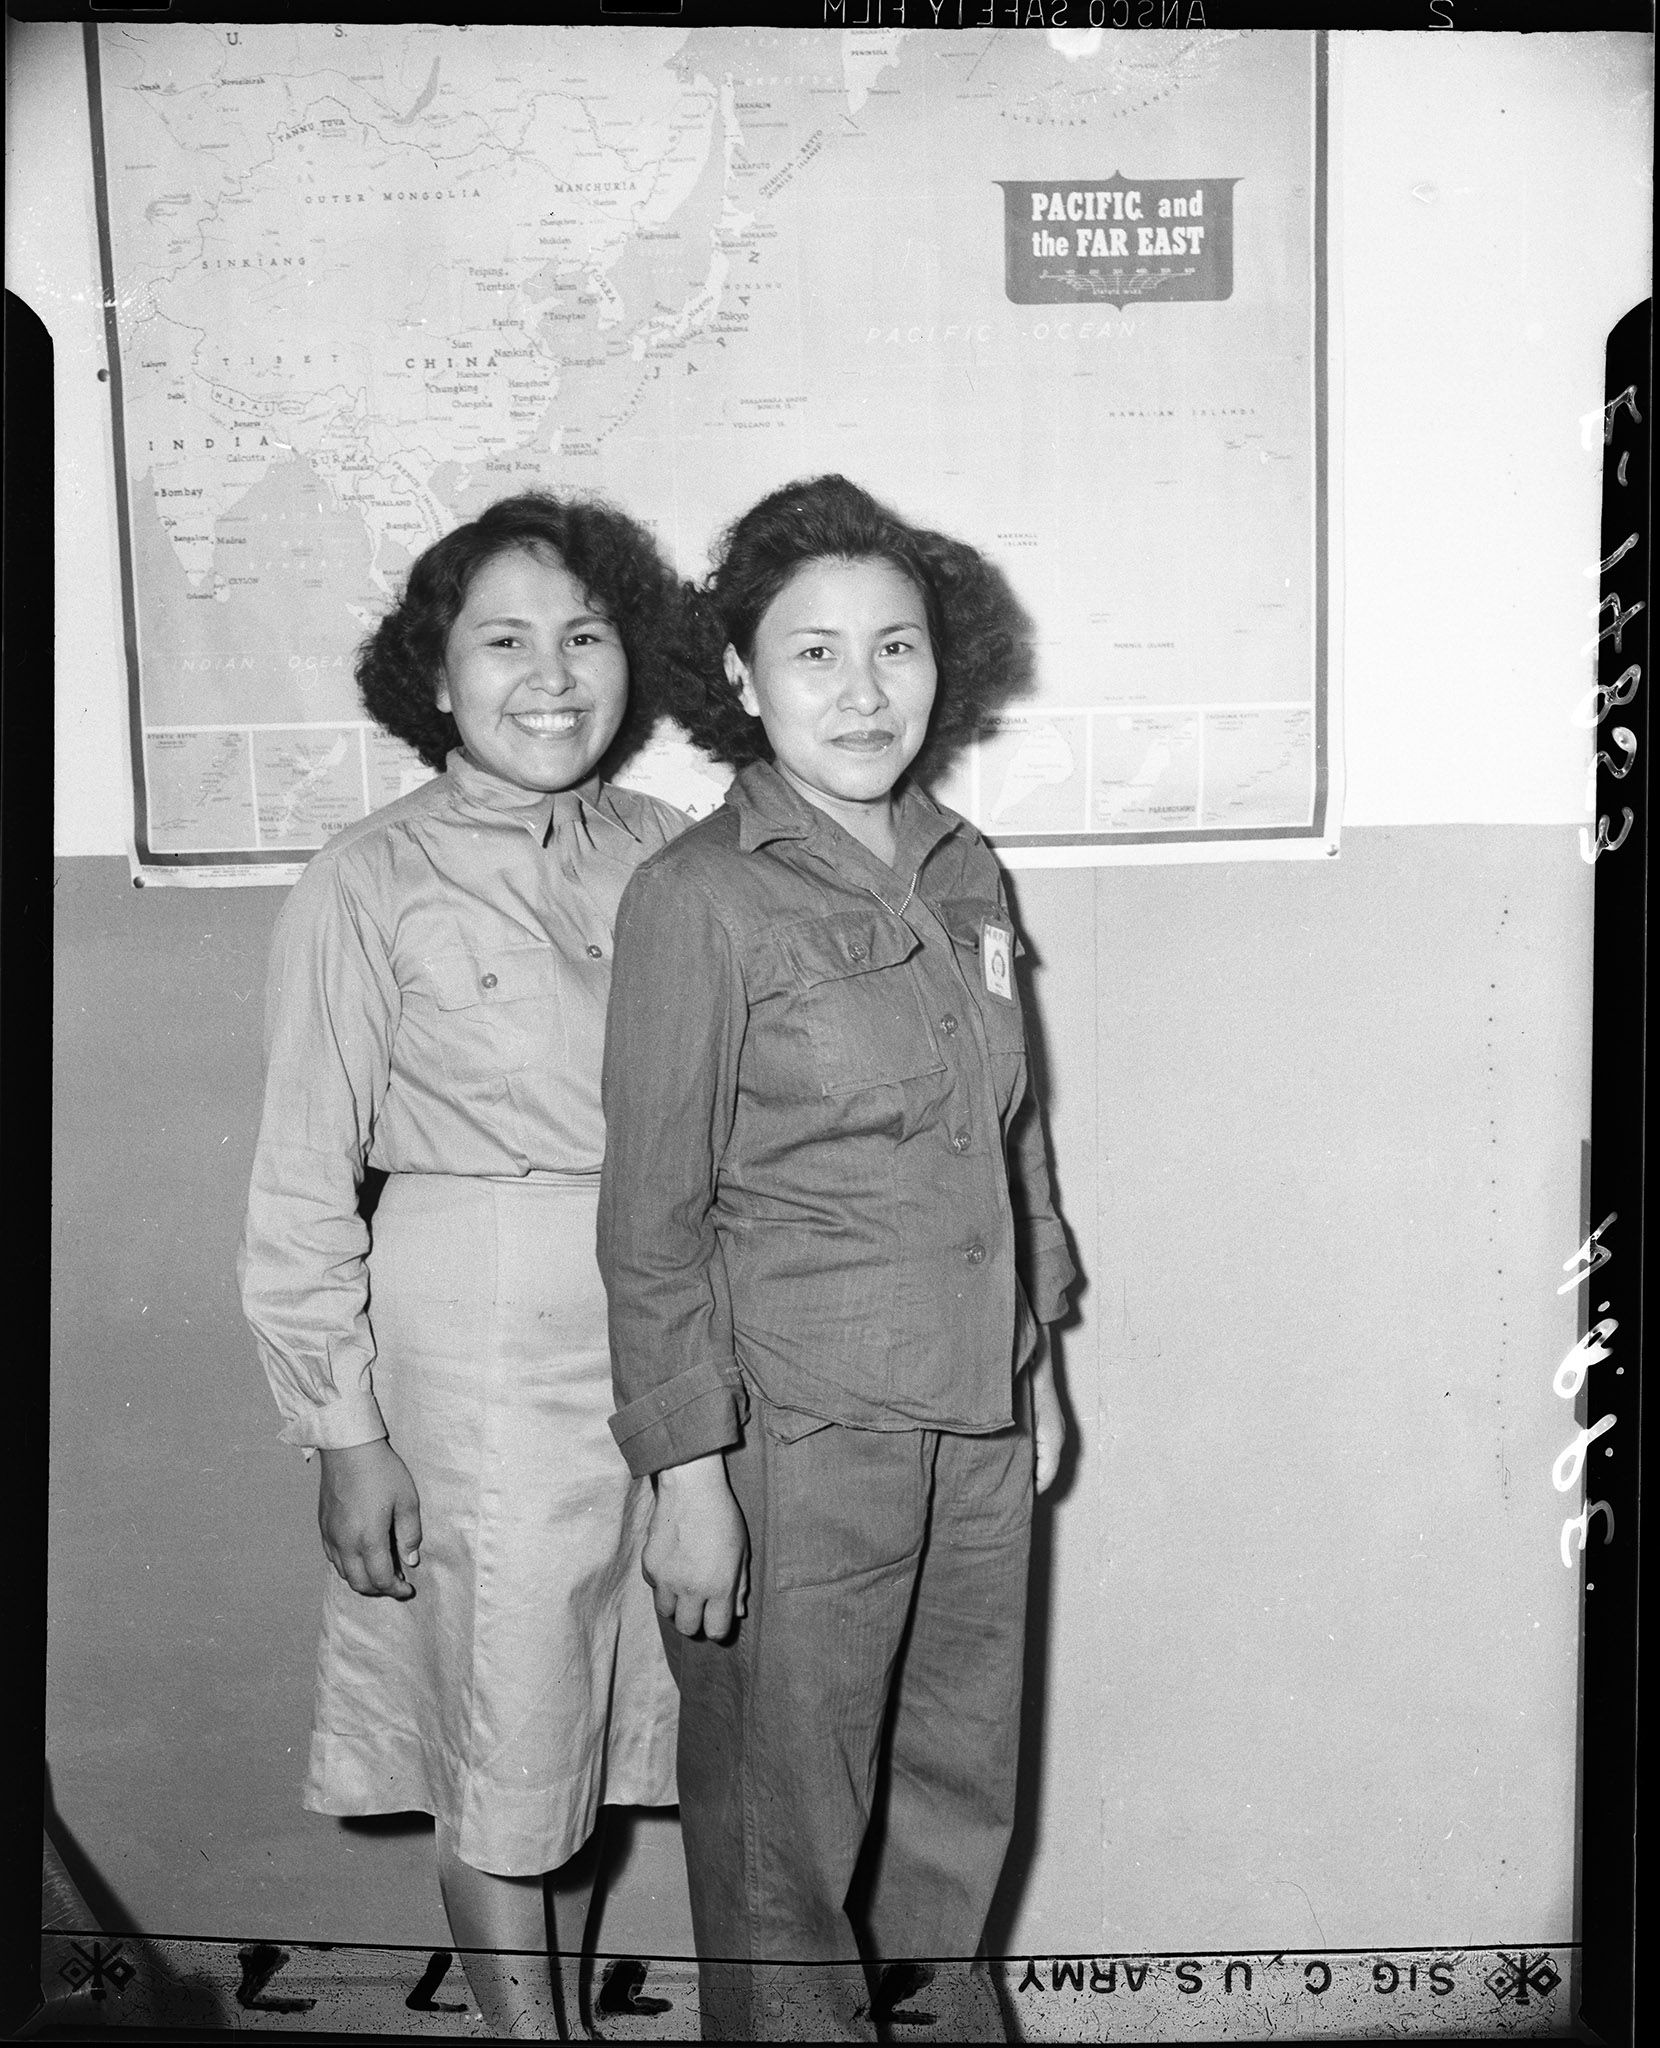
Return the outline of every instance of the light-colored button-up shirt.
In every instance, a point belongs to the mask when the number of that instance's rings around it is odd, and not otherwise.
[[[266,1091],[239,1267],[245,1313],[284,1421],[283,1442],[341,1448],[386,1434],[373,1391],[374,1341],[367,1300],[368,1229],[357,1204],[365,1170],[489,1177],[598,1176],[604,1149],[600,1071],[616,909],[631,872],[690,822],[657,799],[594,781],[553,795],[518,789],[454,751],[443,775],[339,834],[314,856],[278,917],[266,990]]]
[[[1044,1134],[1029,1085],[1014,932],[995,858],[972,826],[913,788],[901,792],[895,867],[886,866],[764,763],[742,770],[721,809],[640,870],[622,902],[605,1060],[608,1145],[599,1218],[599,1256],[608,1289],[617,1441],[637,1474],[684,1462],[735,1442],[750,1384],[774,1405],[861,1428],[994,1431],[1012,1420],[1014,1376],[1032,1354],[1036,1321],[1058,1320],[1075,1274],[1053,1199]]]

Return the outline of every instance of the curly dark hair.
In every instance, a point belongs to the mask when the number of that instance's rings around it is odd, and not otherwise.
[[[702,588],[685,591],[686,634],[670,675],[667,709],[700,747],[737,767],[773,756],[760,721],[745,712],[721,661],[728,642],[749,663],[757,628],[767,609],[796,571],[813,560],[885,560],[912,581],[923,601],[939,679],[927,741],[912,768],[926,778],[972,737],[988,712],[1026,693],[1032,682],[1031,623],[1000,571],[970,545],[908,523],[848,479],[832,473],[791,483],[760,501],[723,532],[714,568]]]
[[[500,500],[425,550],[411,567],[397,602],[359,649],[355,668],[359,693],[369,716],[439,770],[461,739],[453,717],[437,708],[447,638],[477,573],[491,561],[513,550],[555,556],[583,589],[590,604],[616,623],[628,662],[630,686],[627,714],[600,768],[609,773],[647,737],[661,709],[680,634],[680,588],[646,529],[597,498],[559,498],[547,492],[530,492]]]

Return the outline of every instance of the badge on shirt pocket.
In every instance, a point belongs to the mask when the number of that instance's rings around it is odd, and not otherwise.
[[[981,958],[984,984],[988,993],[1010,1002],[1014,1001],[1012,974],[1013,935],[1011,928],[987,920],[981,927]]]

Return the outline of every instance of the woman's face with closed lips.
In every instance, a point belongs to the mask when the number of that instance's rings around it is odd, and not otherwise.
[[[885,558],[809,560],[791,576],[760,619],[748,663],[729,645],[725,667],[749,714],[760,717],[779,769],[809,801],[831,812],[844,805],[885,805],[892,788],[925,742],[938,674],[921,594],[909,577]]]
[[[476,572],[447,638],[438,707],[452,714],[468,753],[478,765],[526,791],[554,792],[581,784],[596,767],[621,725],[628,701],[628,664],[620,633],[552,552],[517,548],[489,560]]]

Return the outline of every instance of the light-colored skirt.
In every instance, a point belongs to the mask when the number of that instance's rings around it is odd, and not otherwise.
[[[337,1816],[425,1810],[454,1830],[463,1862],[504,1876],[556,1869],[587,1840],[600,1804],[673,1804],[678,1703],[640,1561],[651,1505],[649,1482],[632,1478],[606,1426],[612,1403],[604,1293],[594,1253],[597,1183],[401,1175],[389,1179],[374,1217],[369,1310],[378,1349],[373,1384],[394,1447],[419,1489],[422,1536],[413,1600],[360,1597],[329,1570],[305,1805]]]

